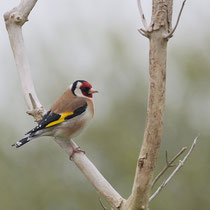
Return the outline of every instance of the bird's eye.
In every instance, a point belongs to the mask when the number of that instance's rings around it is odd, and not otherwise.
[[[81,87],[81,91],[84,92],[88,92],[90,89],[90,87]]]

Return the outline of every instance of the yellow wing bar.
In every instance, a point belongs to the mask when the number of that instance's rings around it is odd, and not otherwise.
[[[66,117],[70,115],[73,115],[75,113],[73,112],[64,112],[66,113],[62,113],[59,119],[50,123],[46,126],[46,128],[49,127],[53,126],[62,122],[64,122]]]

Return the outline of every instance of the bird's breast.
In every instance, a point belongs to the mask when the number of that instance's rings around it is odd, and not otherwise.
[[[89,106],[86,111],[80,115],[75,117],[75,118],[70,119],[60,124],[57,128],[55,132],[55,136],[58,137],[72,138],[80,134],[87,126],[89,122],[92,118],[93,117],[93,113],[90,111]]]

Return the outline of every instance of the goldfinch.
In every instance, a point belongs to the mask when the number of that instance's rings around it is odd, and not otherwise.
[[[84,80],[77,80],[67,88],[67,89],[63,94],[54,104],[51,108],[43,117],[38,123],[38,125],[24,135],[28,135],[11,146],[15,146],[17,148],[22,146],[32,140],[41,136],[50,136],[72,140],[70,139],[74,137],[81,133],[87,125],[89,121],[93,118],[94,113],[93,94],[98,92],[97,90],[93,89],[91,84]],[[73,152],[83,151],[78,148],[74,148],[70,141],[70,145],[72,146]]]

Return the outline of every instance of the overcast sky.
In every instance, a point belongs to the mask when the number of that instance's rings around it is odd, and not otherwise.
[[[84,62],[89,62],[91,54],[91,48],[96,49],[92,53],[94,58],[96,54],[100,53],[102,43],[100,41],[105,38],[107,32],[112,28],[117,31],[121,31],[122,37],[129,32],[129,36],[126,37],[128,42],[132,40],[133,43],[141,43],[141,54],[148,53],[148,43],[143,36],[141,38],[136,30],[142,26],[136,0],[112,0],[108,1],[88,0],[73,0],[45,1],[39,0],[29,17],[29,22],[24,25],[24,37],[29,54],[33,53],[38,56],[39,51],[36,50],[41,40],[48,44],[50,51],[56,51],[57,47],[54,42],[59,42],[64,46],[60,51],[61,55],[58,59],[58,64],[61,57],[68,55],[68,48],[65,48],[65,41],[69,40],[71,48],[75,57],[74,60],[79,65],[88,65]],[[210,18],[209,5],[209,1],[199,1],[187,0],[180,22],[174,37],[170,42],[169,50],[187,43],[189,46],[198,45],[204,38],[209,30],[209,22]],[[18,80],[18,78],[11,50],[8,39],[8,35],[6,31],[3,18],[0,19],[0,60],[1,70],[3,74],[0,78],[0,97],[5,99],[1,106],[7,106],[8,94],[12,92],[13,82]],[[1,1],[0,13],[2,17],[4,13],[17,5],[20,1],[14,0]],[[95,40],[95,46],[89,47],[86,53],[81,37],[90,36]],[[142,3],[148,23],[149,23],[151,11],[151,0],[143,0]],[[173,23],[176,20],[182,1],[174,1],[174,6]],[[56,34],[60,29],[63,32],[68,31],[71,37],[59,36]],[[81,61],[76,57],[84,53],[89,59]],[[80,28],[80,34],[78,35],[78,28]],[[84,28],[82,35],[81,28]],[[139,52],[139,47],[135,50]]]

